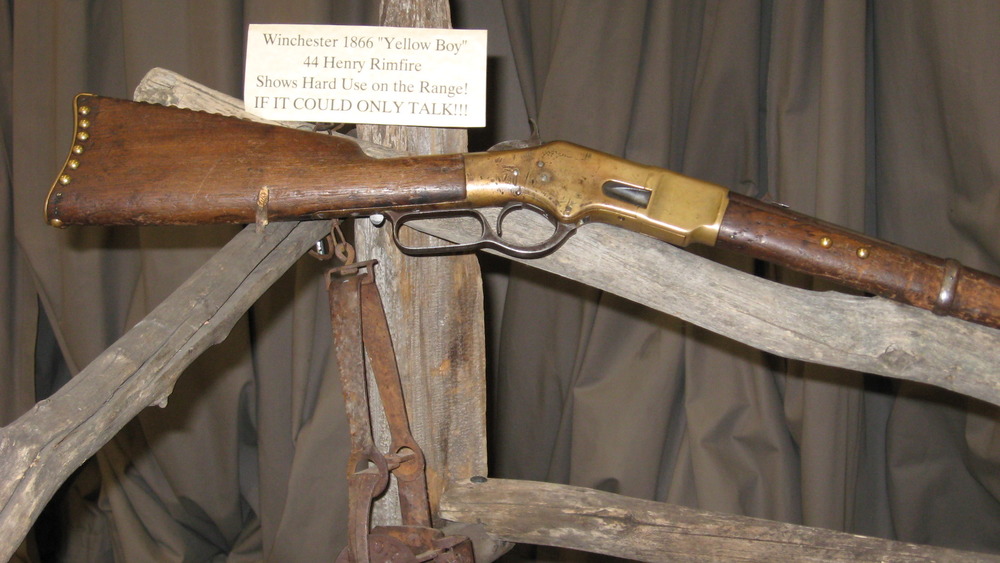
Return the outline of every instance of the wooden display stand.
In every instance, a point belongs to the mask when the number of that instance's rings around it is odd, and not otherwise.
[[[361,227],[361,252],[383,261],[383,294],[400,298],[386,303],[404,379],[414,433],[427,455],[433,508],[446,520],[481,524],[497,541],[529,542],[647,560],[702,559],[855,561],[1000,560],[995,557],[895,542],[745,517],[718,514],[560,485],[469,478],[486,474],[485,397],[481,280],[473,257],[413,259],[399,255],[379,230]],[[622,296],[744,343],[781,356],[938,385],[1000,406],[1000,332],[880,299],[804,291],[782,286],[722,266],[651,239],[611,227],[594,225],[583,228],[555,254],[525,263]],[[261,293],[330,229],[326,222],[270,225],[261,233],[245,229],[159,307],[59,391],[0,432],[0,561],[10,557],[43,507],[63,481],[144,407],[165,403],[178,376],[204,349],[221,340]],[[155,68],[136,91],[139,99],[246,117],[240,102],[170,72]],[[427,227],[427,235],[449,240],[468,238],[459,225],[443,221]],[[453,329],[430,337],[420,326],[420,314],[444,315]],[[438,150],[465,150],[461,143],[438,136],[431,144]],[[364,150],[381,158],[399,153],[367,143]],[[498,552],[496,543],[478,553],[486,561]],[[417,292],[392,290],[393,284],[421,290]],[[377,519],[392,520],[391,506]]]
[[[433,511],[447,481],[487,474],[484,300],[478,261],[474,256],[440,256],[427,260],[402,254],[392,240],[389,231],[359,219],[354,226],[359,260],[377,259],[376,280],[382,295],[396,354],[413,436],[423,449],[427,463],[428,491]],[[394,150],[398,154],[454,154],[468,151],[467,130],[377,125],[359,125],[358,139]],[[451,28],[449,3],[439,0],[407,1],[382,2],[380,26]],[[384,501],[375,503],[374,524],[398,523],[398,507],[388,507]],[[408,244],[425,247],[432,236],[411,230],[405,234]],[[376,428],[376,437],[389,434]]]

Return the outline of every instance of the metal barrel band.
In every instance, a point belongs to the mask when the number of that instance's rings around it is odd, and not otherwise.
[[[961,263],[953,259],[946,259],[943,266],[942,279],[939,291],[932,308],[932,312],[939,315],[945,315],[950,314],[954,304],[956,296],[956,289],[961,276],[963,267]]]

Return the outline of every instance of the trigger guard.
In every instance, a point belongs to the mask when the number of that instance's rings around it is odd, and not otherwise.
[[[561,224],[541,208],[532,204],[520,201],[512,201],[505,204],[497,215],[495,231],[498,237],[503,237],[502,226],[505,216],[514,211],[521,209],[526,209],[534,212],[544,217],[557,229]]]
[[[523,201],[510,201],[503,206],[497,216],[495,230],[497,236],[494,240],[483,241],[484,248],[491,248],[512,257],[526,259],[543,257],[553,252],[561,246],[576,229],[580,225],[560,222],[550,214],[540,207]],[[502,239],[503,234],[502,229],[503,219],[510,213],[519,209],[525,209],[533,212],[547,219],[554,229],[548,239],[535,245],[520,247],[511,245]]]
[[[555,227],[553,234],[545,241],[535,245],[520,247],[511,245],[499,238],[488,241],[483,241],[483,248],[491,248],[512,257],[522,259],[530,259],[544,257],[558,249],[575,231],[578,225],[551,221]]]

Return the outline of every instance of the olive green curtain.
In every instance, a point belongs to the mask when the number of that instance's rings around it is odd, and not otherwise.
[[[0,4],[0,146],[0,215],[0,288],[0,358],[4,358],[0,364],[0,424],[7,424],[36,402],[33,382],[35,329],[37,306],[33,281],[23,248],[18,243],[14,228],[13,151],[13,68],[12,61],[14,54],[12,9],[9,0],[2,0]]]

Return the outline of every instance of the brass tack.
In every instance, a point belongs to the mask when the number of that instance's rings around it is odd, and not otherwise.
[[[58,228],[60,228],[64,226],[62,221],[58,218],[54,218],[49,221],[50,226]]]
[[[864,259],[868,257],[870,253],[869,249],[865,247],[859,247],[856,252],[857,257],[860,259]]]
[[[89,135],[90,134],[85,131],[80,131],[77,135],[77,139],[80,141],[85,141],[89,139]]]
[[[78,109],[78,113],[82,116],[86,116],[90,113],[90,109],[89,106],[80,106]]]
[[[91,122],[87,119],[80,119],[78,123],[78,127],[85,129],[89,127]]]
[[[71,178],[68,174],[63,174],[59,176],[58,182],[63,185],[67,185],[71,182]]]
[[[78,160],[74,159],[70,159],[67,163],[67,167],[74,170],[78,168],[80,164]]]
[[[827,236],[825,236],[820,239],[820,245],[824,248],[829,248],[832,246],[833,242],[831,238]]]
[[[72,148],[72,152],[75,154],[82,154],[84,151],[84,147],[80,145],[74,145]]]

